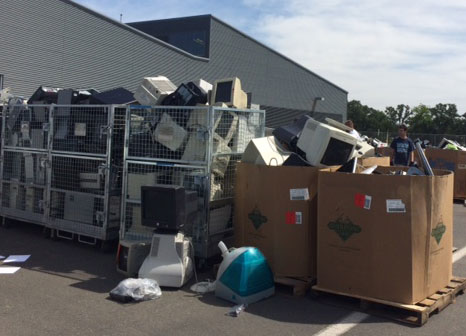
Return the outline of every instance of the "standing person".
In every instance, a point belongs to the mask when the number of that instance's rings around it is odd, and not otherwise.
[[[414,151],[415,147],[413,142],[407,135],[408,127],[403,124],[398,127],[398,137],[392,141],[390,146],[393,150],[391,157],[391,159],[394,165],[403,166],[409,166],[414,160]]]
[[[357,132],[354,128],[354,124],[352,120],[347,120],[345,123],[345,125],[351,128],[352,128],[352,130],[347,132],[350,134],[354,137],[359,140],[361,140],[361,136],[360,136],[359,132]]]

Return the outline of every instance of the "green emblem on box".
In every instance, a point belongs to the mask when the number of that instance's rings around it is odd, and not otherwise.
[[[256,230],[258,230],[263,224],[267,222],[267,217],[263,216],[257,208],[256,206],[252,212],[248,214],[248,217],[251,221]]]
[[[336,232],[340,238],[344,241],[346,241],[354,234],[360,233],[362,230],[360,226],[355,224],[347,217],[344,220],[341,216],[334,221],[330,221],[328,224],[329,229],[330,229]]]
[[[438,244],[439,244],[443,236],[446,231],[446,227],[441,221],[436,227],[432,229],[432,231],[431,236],[434,237],[437,243]]]

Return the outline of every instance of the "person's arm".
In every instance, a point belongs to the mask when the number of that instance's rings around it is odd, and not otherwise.
[[[393,140],[390,146],[391,150],[390,155],[390,161],[394,166],[395,151],[396,145],[395,140]]]
[[[414,152],[416,149],[416,148],[413,141],[410,141],[411,146],[412,150],[410,153],[410,163],[413,163],[414,161]]]

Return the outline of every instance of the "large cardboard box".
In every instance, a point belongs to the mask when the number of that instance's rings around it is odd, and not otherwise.
[[[358,163],[364,167],[370,167],[375,165],[379,166],[383,166],[385,167],[390,166],[390,157],[388,156],[384,156],[380,157],[370,157],[362,158],[358,159]]]
[[[377,147],[375,150],[376,153],[381,155],[390,157],[393,151],[394,150],[390,147]]]
[[[235,195],[235,211],[234,222],[236,247],[247,246],[258,247],[267,259],[273,271],[276,276],[299,277],[316,277],[316,227],[317,185],[318,169],[313,167],[273,166],[266,166],[241,163],[237,168]]]
[[[318,184],[318,238],[317,277],[318,287],[324,289],[341,293],[379,299],[408,304],[419,302],[449,284],[452,273],[452,260],[453,206],[451,201],[453,189],[453,173],[446,171],[436,171],[434,177],[428,176],[372,175],[320,172]],[[378,171],[389,171],[390,167],[381,167]]]
[[[454,198],[466,199],[466,151],[458,151],[445,149],[431,148],[427,148],[425,152],[427,158],[432,168],[443,169],[449,170],[454,172]]]

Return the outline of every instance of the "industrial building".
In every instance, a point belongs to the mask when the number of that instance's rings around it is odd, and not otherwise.
[[[340,121],[346,118],[347,92],[334,84],[250,37],[215,17],[210,15],[123,24],[69,0],[1,0],[0,5],[1,30],[0,77],[4,87],[10,87],[14,94],[28,97],[41,85],[65,88],[94,88],[101,91],[121,86],[134,92],[144,76],[164,75],[177,84],[201,78],[211,82],[221,78],[236,76],[241,79],[243,90],[251,94],[251,102],[260,105],[266,112],[266,126],[275,127],[286,123],[305,113],[311,113],[317,120],[327,116]]]

